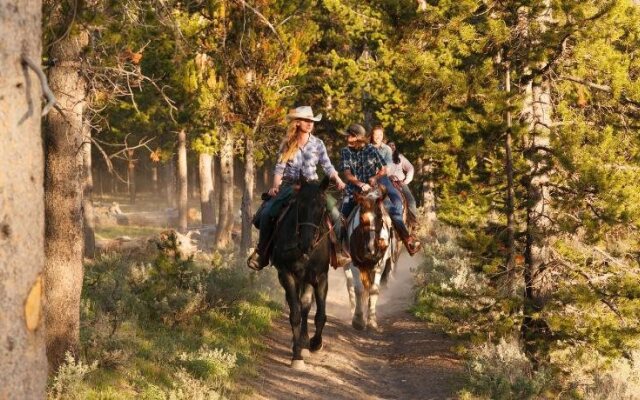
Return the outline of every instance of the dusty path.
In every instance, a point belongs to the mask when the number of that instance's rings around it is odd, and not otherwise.
[[[330,288],[328,296],[328,320],[323,338],[324,349],[306,360],[306,370],[300,371],[289,368],[291,332],[286,316],[280,320],[267,339],[268,350],[257,369],[258,375],[246,384],[253,390],[250,399],[351,399],[443,399],[454,398],[461,385],[461,363],[450,350],[454,343],[441,334],[429,330],[406,311],[412,300],[412,284],[410,268],[416,261],[403,254],[395,277],[388,289],[380,295],[379,320],[381,332],[357,332],[350,325],[349,305],[343,272],[330,270]]]

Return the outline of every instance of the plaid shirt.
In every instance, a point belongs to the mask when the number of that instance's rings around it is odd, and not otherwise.
[[[284,180],[291,180],[296,181],[299,177],[300,173],[308,180],[318,180],[317,165],[320,164],[327,176],[331,176],[336,171],[328,156],[326,148],[322,140],[312,135],[311,134],[306,144],[298,149],[293,159],[287,162],[278,162],[275,167],[274,174],[282,176]],[[284,150],[281,148],[280,153]]]
[[[363,148],[357,150],[352,148],[346,147],[341,150],[341,160],[339,168],[341,171],[350,170],[353,175],[360,181],[364,183],[368,183],[369,178],[373,177],[386,163],[376,148],[370,144],[366,144]],[[349,197],[358,188],[353,184],[348,182],[346,190]]]

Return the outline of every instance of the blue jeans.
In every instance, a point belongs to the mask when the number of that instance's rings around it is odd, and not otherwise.
[[[416,201],[408,185],[403,183],[401,184],[402,190],[402,191],[407,201],[407,206],[414,219],[417,218],[417,210]]]

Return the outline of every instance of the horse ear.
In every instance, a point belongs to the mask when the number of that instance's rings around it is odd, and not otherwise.
[[[324,176],[323,180],[321,181],[320,186],[321,191],[326,191],[328,187],[330,182],[330,178],[328,176]]]

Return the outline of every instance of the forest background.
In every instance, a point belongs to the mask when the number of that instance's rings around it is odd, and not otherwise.
[[[46,334],[36,328],[14,334],[18,338],[35,335],[46,342],[49,367],[55,372],[48,388],[50,397],[117,396],[120,387],[133,396],[180,396],[191,386],[221,394],[231,385],[234,365],[254,355],[251,337],[267,328],[278,307],[270,300],[267,286],[232,268],[251,248],[251,219],[260,189],[268,187],[288,108],[307,104],[325,116],[314,132],[326,142],[334,161],[343,142],[337,131],[354,122],[384,125],[386,134],[418,168],[413,189],[420,201],[427,260],[418,270],[415,314],[466,341],[461,351],[469,360],[470,386],[460,396],[499,398],[573,397],[632,398],[640,393],[640,270],[638,249],[640,212],[640,9],[636,0],[586,1],[374,0],[370,1],[174,0],[46,0],[41,2],[3,2],[4,17],[30,22],[28,50],[3,44],[2,59],[21,54],[15,76],[24,81],[24,71],[44,70],[57,103],[42,120],[42,140],[37,112],[26,115],[31,136],[12,136],[3,168],[28,171],[44,168],[43,181],[16,174],[3,187],[27,201],[14,210],[5,198],[5,213],[34,217],[33,224],[4,224],[0,240],[19,248],[16,238],[42,228],[43,236],[31,241],[29,262],[37,264],[4,286],[13,288],[16,320],[23,321],[23,299],[38,298],[44,284]],[[207,239],[211,254],[205,265],[179,255],[180,238],[170,237],[174,252],[136,263],[113,254],[96,257],[93,199],[126,194],[130,205],[147,196],[164,199],[167,208],[178,211],[173,223],[178,232],[186,233],[196,221],[216,232]],[[13,20],[0,28],[4,38],[28,29]],[[201,328],[224,325],[229,339],[214,330],[203,340]],[[176,325],[184,331],[181,344],[167,345]],[[43,363],[36,350],[21,371]],[[33,373],[28,387],[43,391],[42,378]],[[21,140],[45,144],[26,153]],[[40,95],[35,73],[26,89]],[[29,165],[44,148],[44,166]],[[239,295],[231,289],[250,285],[256,290]],[[190,211],[190,199],[200,203],[199,216]],[[161,369],[157,360],[166,360],[172,368]]]

